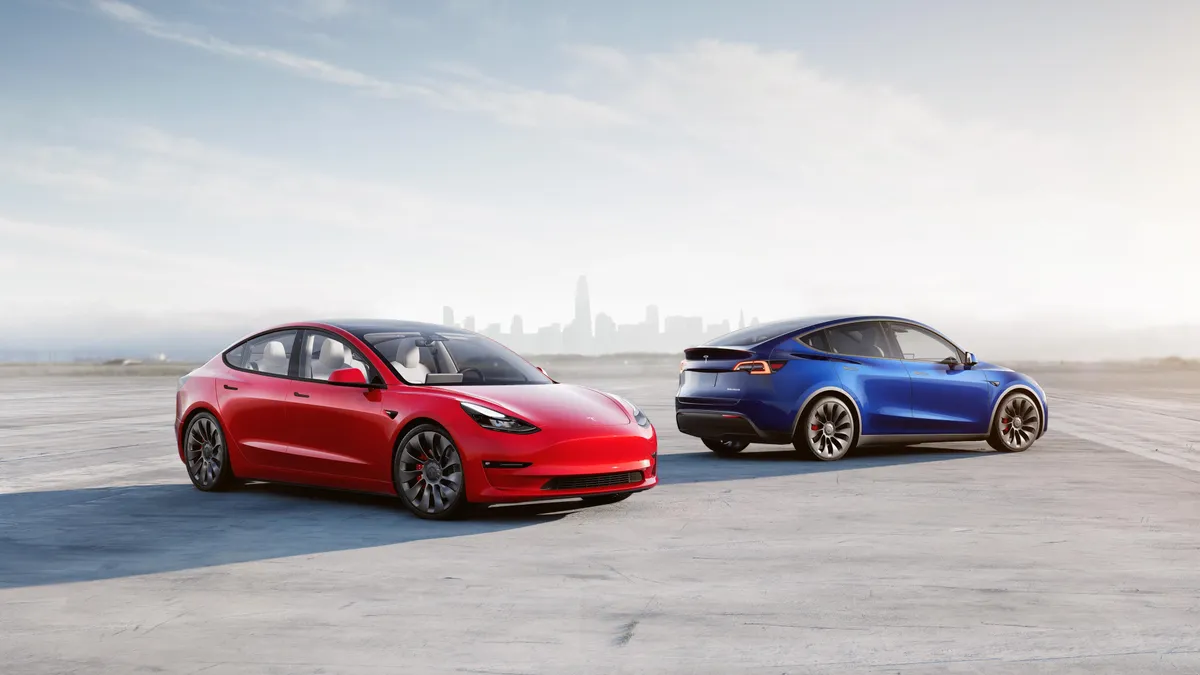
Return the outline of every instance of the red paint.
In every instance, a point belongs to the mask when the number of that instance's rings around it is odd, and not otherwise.
[[[336,335],[362,353],[384,380],[383,388],[365,388],[362,373],[352,368],[333,371],[329,381],[308,380],[233,369],[218,355],[189,375],[177,394],[177,440],[189,415],[201,409],[214,413],[226,433],[232,469],[239,478],[282,481],[355,490],[396,494],[391,472],[394,452],[402,431],[416,420],[432,420],[447,429],[463,460],[467,500],[477,503],[513,502],[552,497],[600,494],[651,488],[657,484],[655,429],[639,426],[621,403],[591,388],[567,384],[484,386],[423,386],[403,384],[369,347],[344,330],[325,324],[294,324],[290,327],[313,327]],[[635,471],[646,473],[642,483],[604,488],[550,492],[540,489],[551,477]],[[479,404],[520,418],[541,429],[526,436],[484,429],[461,409],[461,401]],[[527,462],[531,465],[520,469],[484,469],[483,461]],[[176,444],[182,462],[183,445]]]

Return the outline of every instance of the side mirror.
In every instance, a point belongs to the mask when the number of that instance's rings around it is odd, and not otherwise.
[[[969,368],[977,364],[978,362],[975,355],[971,352],[965,352],[965,366]]]
[[[334,371],[331,373],[328,381],[332,383],[366,386],[368,382],[362,372],[355,368],[343,368]]]

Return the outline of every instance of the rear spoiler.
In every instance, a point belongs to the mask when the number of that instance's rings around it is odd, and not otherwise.
[[[753,357],[754,353],[746,349],[734,347],[722,347],[702,346],[685,349],[684,354],[685,360],[692,361],[711,360],[715,361],[720,360],[741,360]]]

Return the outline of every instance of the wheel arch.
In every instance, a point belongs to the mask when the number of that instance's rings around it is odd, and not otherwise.
[[[181,459],[185,459],[183,446],[184,436],[192,420],[198,415],[202,413],[207,413],[213,416],[221,427],[221,433],[226,437],[226,445],[228,446],[230,438],[226,427],[215,407],[203,402],[196,402],[183,417],[179,425],[179,432],[177,435],[177,451],[179,452]]]
[[[435,426],[442,430],[458,448],[458,444],[447,427],[429,415],[417,415],[402,424],[392,439],[392,450],[389,471],[390,481],[394,490],[399,495],[399,487],[396,483],[395,466],[397,454],[400,450],[400,444],[410,431],[422,425],[430,425]],[[459,446],[460,458],[463,450]]]
[[[849,406],[856,425],[854,443],[862,436],[862,416],[857,401],[846,391],[840,387],[832,386],[827,386],[819,388],[807,395],[799,407],[794,419],[791,431],[791,438],[794,438],[802,418],[816,400],[825,395],[830,395],[840,399]]]
[[[988,423],[988,434],[992,434],[996,417],[999,413],[1002,402],[1013,393],[1022,393],[1027,395],[1038,409],[1040,427],[1038,438],[1044,433],[1046,426],[1046,416],[1045,407],[1037,393],[1025,383],[1018,382],[1008,386],[996,397]]]

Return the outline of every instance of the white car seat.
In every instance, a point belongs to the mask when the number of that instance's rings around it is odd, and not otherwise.
[[[346,349],[345,356],[344,367],[349,367],[357,369],[363,374],[364,378],[368,378],[368,371],[365,363],[354,358],[354,355],[352,351]]]
[[[396,360],[392,362],[399,374],[406,382],[414,384],[423,384],[430,371],[428,367],[421,363],[419,348],[414,345],[410,347],[408,342],[398,348]]]
[[[312,365],[312,375],[314,379],[328,380],[333,371],[345,367],[347,355],[343,344],[339,340],[327,339],[323,342],[319,358]]]
[[[272,340],[265,345],[262,357],[258,360],[258,368],[260,372],[283,375],[288,374],[289,360],[283,342]]]

